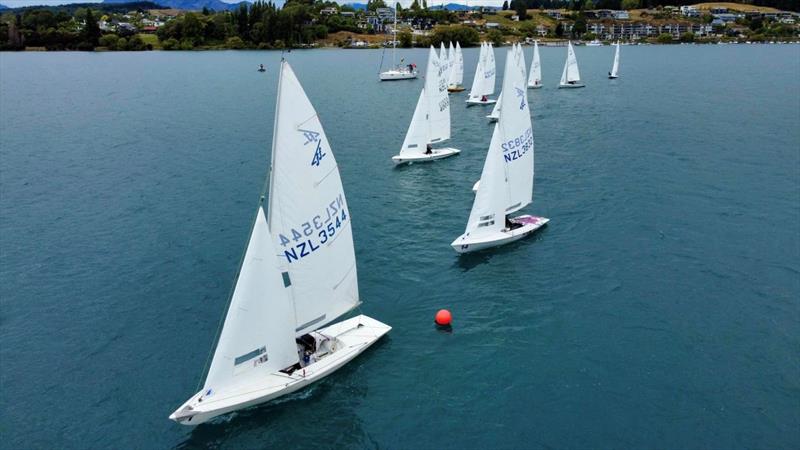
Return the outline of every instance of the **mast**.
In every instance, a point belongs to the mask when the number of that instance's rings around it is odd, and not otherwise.
[[[391,67],[396,68],[396,50],[397,28],[397,4],[396,2],[394,9],[394,16],[393,39],[393,63]]]

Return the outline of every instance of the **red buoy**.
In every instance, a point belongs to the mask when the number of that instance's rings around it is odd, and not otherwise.
[[[437,312],[435,318],[435,323],[440,326],[450,326],[452,319],[451,314],[447,309],[442,309]]]

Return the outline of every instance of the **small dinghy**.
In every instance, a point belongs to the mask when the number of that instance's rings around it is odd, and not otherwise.
[[[534,42],[533,58],[531,66],[530,71],[528,82],[528,89],[538,89],[542,87],[541,70],[540,56],[539,54],[538,41]]]
[[[500,112],[502,107],[503,92],[502,91],[498,97],[492,112],[485,117],[492,123],[497,122],[500,116]]]
[[[360,305],[350,214],[343,190],[337,164],[317,114],[288,63],[282,60],[278,87],[267,212],[263,209],[267,192],[262,192],[254,222],[203,388],[169,416],[182,425],[197,425],[224,414],[263,403],[298,390],[329,375],[363,352],[391,330],[390,326],[363,315],[330,324]]]
[[[614,58],[611,71],[609,72],[608,79],[614,79],[618,78],[619,61],[620,51],[620,45],[618,40],[616,46]]]
[[[477,191],[465,232],[450,244],[457,253],[468,253],[510,243],[529,235],[546,224],[550,219],[528,215],[510,216],[531,203],[533,187],[534,147],[531,118],[527,98],[524,55],[512,49],[508,53],[503,77],[504,106],[496,123],[480,180],[475,187]]]
[[[464,91],[463,82],[463,78],[464,66],[462,50],[461,51],[460,43],[457,41],[455,45],[454,55],[452,61],[452,67],[448,83],[448,92],[455,93]]]
[[[482,42],[475,74],[471,90],[468,99],[466,100],[467,106],[480,105],[487,105],[496,103],[496,101],[488,97],[494,93],[496,72],[494,53],[491,44]]]
[[[445,77],[446,69],[432,46],[429,52],[428,63],[425,78],[425,84],[421,92],[412,118],[399,154],[392,157],[394,164],[407,164],[437,160],[458,154],[460,150],[453,148],[433,148],[432,144],[439,144],[451,138],[450,105]]]
[[[572,44],[568,41],[568,48],[567,57],[559,85],[559,88],[581,88],[586,86],[580,82],[580,75],[576,58]]]

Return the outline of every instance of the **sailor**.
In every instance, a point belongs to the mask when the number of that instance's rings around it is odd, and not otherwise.
[[[426,146],[426,150],[425,154],[429,155],[432,154],[432,148],[431,144],[427,144]]]
[[[488,97],[485,95],[482,96],[480,101],[482,102],[486,102],[488,101]]]

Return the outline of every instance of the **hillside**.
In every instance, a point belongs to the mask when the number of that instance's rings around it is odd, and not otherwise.
[[[751,11],[756,11],[764,13],[768,13],[779,12],[780,10],[770,7],[758,6],[747,4],[727,2],[710,2],[706,3],[701,3],[694,5],[698,10],[709,10],[713,8],[726,8],[731,11],[738,11],[742,12]]]

